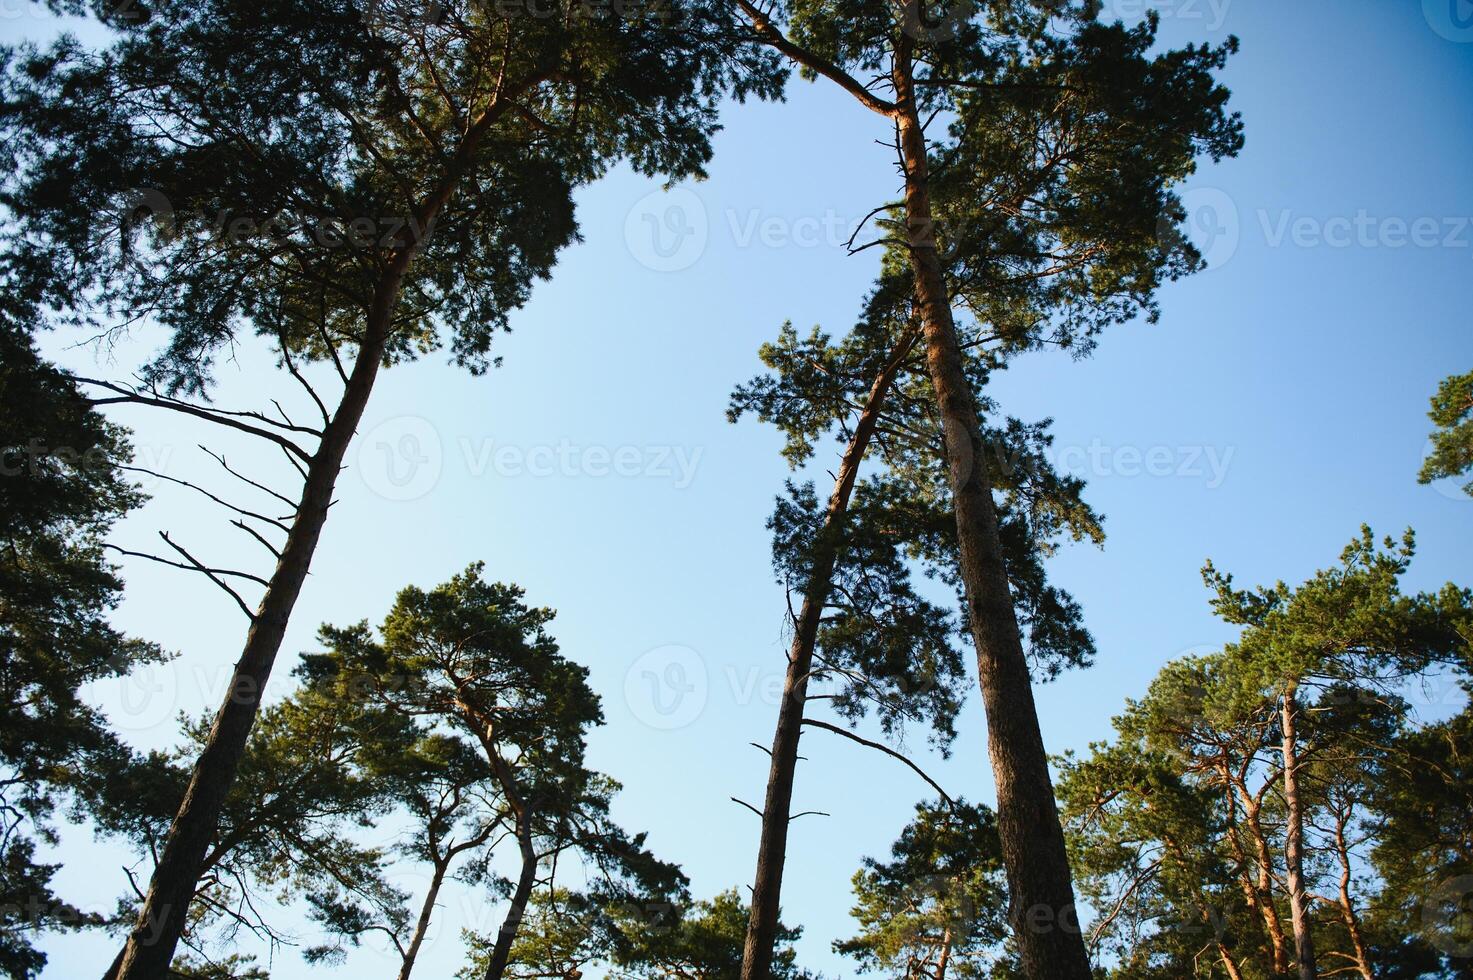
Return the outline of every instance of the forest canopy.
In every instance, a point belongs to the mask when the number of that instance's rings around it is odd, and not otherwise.
[[[854,973],[904,980],[1456,980],[1473,976],[1473,590],[1466,565],[1473,471],[1473,395],[1465,277],[1446,274],[1447,243],[1411,249],[1353,197],[1376,239],[1343,258],[1305,245],[1347,188],[1392,187],[1462,207],[1447,162],[1470,133],[1439,101],[1363,97],[1365,67],[1327,61],[1289,8],[1235,12],[1077,0],[21,0],[0,54],[0,973],[22,980],[291,980],[314,975],[530,980],[811,980]],[[1388,66],[1376,85],[1457,91],[1472,38],[1425,3],[1416,42],[1372,12],[1316,9],[1328,37],[1349,17]],[[799,255],[737,231],[804,220],[842,200],[844,233]],[[1406,150],[1414,163],[1329,139],[1330,130]],[[1205,495],[1187,479],[1205,454],[1219,471]]]

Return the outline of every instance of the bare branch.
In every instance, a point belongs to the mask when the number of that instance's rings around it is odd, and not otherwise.
[[[323,322],[319,321],[318,326],[320,335],[341,380],[345,387],[349,384],[349,379],[338,353],[336,344],[331,339]]]
[[[93,385],[116,393],[117,397],[88,399],[89,404],[98,405],[129,403],[165,408],[251,434],[278,444],[304,461],[309,461],[311,457],[303,448],[281,434],[239,420],[243,418],[251,418],[278,427],[320,436],[317,430],[287,426],[254,412],[232,412],[216,409],[208,409],[177,399],[160,396],[143,395],[133,389],[110,382],[77,376],[75,380],[81,383]]]
[[[283,452],[289,462],[298,473],[301,478],[304,482],[308,479],[308,474],[306,468],[299,461],[283,450]]]
[[[893,203],[886,203],[875,208],[865,215],[857,225],[845,243],[845,248],[852,254],[855,250],[853,247],[855,239],[871,218],[893,206]]]
[[[1141,885],[1155,876],[1163,865],[1164,859],[1158,859],[1134,878],[1129,887],[1121,895],[1108,915],[1101,919],[1091,933],[1088,944],[1092,952],[1105,931],[1120,914],[1133,894],[1138,890]]]
[[[216,453],[200,443],[198,447],[212,457],[229,473],[244,482],[281,501],[291,509],[292,514],[296,513],[298,509],[297,503],[258,482],[247,477],[231,468],[221,454]]]
[[[912,248],[912,243],[891,237],[885,238],[877,239],[860,246],[847,248],[847,254],[852,255],[857,254],[870,248],[888,244],[897,246],[906,249]]]
[[[325,405],[313,387],[298,370],[293,362],[287,349],[286,338],[282,337],[280,342],[283,362],[289,372],[305,390],[316,406],[320,414],[324,427],[330,425],[331,418]]]
[[[244,531],[254,538],[276,557],[279,560],[281,556],[281,552],[258,532],[253,528],[238,519],[233,519],[230,523],[234,526]]]
[[[954,807],[955,803],[952,797],[943,790],[940,785],[914,762],[902,754],[881,743],[869,740],[843,728],[818,720],[804,718],[802,723],[838,734],[866,746],[880,751],[902,762],[914,771],[936,791],[949,806]]]
[[[198,564],[186,564],[170,560],[153,554],[129,550],[109,543],[103,546],[124,556],[140,558],[179,569],[203,573],[230,595],[250,620],[254,621],[256,617],[240,596],[220,579],[219,575],[232,575],[254,579],[256,578],[245,573],[228,570],[206,568]],[[171,546],[178,548],[170,542]]]
[[[289,528],[279,520],[251,511],[236,506],[225,501],[199,486],[184,480],[142,467],[132,466],[122,466],[121,470],[141,473],[195,490],[220,505],[239,514],[271,524],[275,526],[284,532],[288,532]]]
[[[732,801],[750,810],[760,818],[764,816],[762,812],[750,804],[733,796],[729,797]]]
[[[254,621],[256,617],[254,613],[238,593],[220,578],[221,574],[233,575],[259,583],[264,587],[269,587],[269,583],[264,579],[247,573],[209,568],[201,563],[185,549],[170,539],[167,532],[159,531],[162,540],[183,557],[197,570],[204,574],[218,586],[232,597],[250,620]]]

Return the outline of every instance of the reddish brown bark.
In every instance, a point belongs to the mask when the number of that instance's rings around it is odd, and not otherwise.
[[[1300,980],[1317,980],[1316,956],[1310,918],[1309,899],[1304,873],[1304,853],[1303,838],[1305,818],[1299,787],[1299,752],[1297,729],[1299,710],[1296,685],[1290,684],[1283,696],[1280,709],[1282,738],[1283,788],[1286,810],[1285,848],[1286,882],[1289,898],[1291,923],[1295,944],[1297,969]]]
[[[904,201],[911,263],[928,364],[943,428],[958,535],[959,563],[977,656],[997,798],[998,826],[1011,901],[1010,919],[1025,971],[1032,980],[1090,980],[1092,973],[1076,912],[1071,873],[1034,700],[1031,679],[1005,567],[980,418],[953,320],[949,290],[936,244],[929,191],[927,149],[913,89],[908,50],[902,42],[893,69],[900,147],[905,169]]]

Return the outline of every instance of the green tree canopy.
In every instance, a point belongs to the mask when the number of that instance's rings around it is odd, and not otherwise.
[[[1443,381],[1431,401],[1429,416],[1436,428],[1432,436],[1432,451],[1424,462],[1419,475],[1419,482],[1426,484],[1438,479],[1459,477],[1473,469],[1473,371],[1467,374],[1450,376]],[[1464,486],[1465,491],[1473,496],[1473,482]]]
[[[0,324],[0,714],[0,912],[0,967],[17,978],[35,975],[47,958],[33,943],[39,932],[98,924],[100,916],[77,909],[50,889],[56,866],[37,862],[36,846],[57,842],[53,816],[79,773],[106,763],[122,751],[104,716],[83,696],[87,685],[124,675],[135,666],[163,658],[156,646],[121,634],[107,619],[121,598],[122,580],[104,556],[104,538],[115,522],[143,499],[125,473],[131,454],[125,432],[92,409],[69,377],[39,356],[27,322],[7,312]]]
[[[277,561],[270,577],[234,573],[265,588],[256,606],[176,542],[167,563],[210,575],[250,620],[245,646],[158,861],[145,903],[112,972],[120,980],[150,980],[167,968],[287,626],[315,553],[340,469],[381,367],[442,346],[474,372],[491,362],[491,339],[577,233],[571,193],[621,158],[643,174],[698,175],[709,156],[717,101],[723,94],[776,96],[782,87],[775,57],[739,43],[724,9],[686,0],[632,13],[569,0],[534,10],[468,1],[426,7],[378,0],[162,0],[143,8],[56,0],[54,10],[94,16],[107,31],[96,49],[67,34],[45,49],[25,45],[0,51],[5,97],[0,106],[0,204],[7,221],[0,285],[57,322],[94,325],[107,335],[145,329],[162,333],[161,345],[134,383],[93,379],[97,400],[170,409],[279,446],[302,483],[283,494],[246,475],[243,481],[293,508],[284,521],[233,507]],[[205,401],[215,358],[251,336],[261,338],[321,416],[320,425],[260,411],[215,409]],[[325,398],[298,366],[308,359],[332,364],[343,387]]]
[[[439,752],[479,775],[476,783],[458,789],[469,811],[445,812],[438,826],[416,813],[423,836],[414,844],[428,855],[442,854],[450,821],[466,822],[492,849],[504,840],[515,849],[515,874],[502,880],[488,867],[491,884],[510,901],[502,927],[489,944],[483,976],[498,980],[506,969],[525,912],[538,887],[555,887],[559,862],[579,858],[590,868],[590,894],[601,900],[671,900],[684,894],[685,880],[677,868],[655,858],[644,846],[644,835],[629,835],[613,822],[608,811],[618,783],[586,767],[585,742],[588,731],[603,723],[600,701],[587,684],[587,669],[565,658],[544,628],[554,616],[552,610],[527,606],[518,586],[486,582],[476,564],[431,591],[409,586],[400,593],[376,634],[364,623],[345,628],[323,627],[327,652],[304,657],[303,678],[326,697],[362,701],[376,710],[400,715],[418,728],[421,746],[430,735],[443,740]],[[420,758],[410,772],[415,780],[430,759]],[[471,750],[481,757],[472,768],[468,760]]]
[[[878,973],[901,980],[944,980],[947,976],[987,978],[1008,959],[1002,948],[1008,936],[1006,916],[1007,902],[995,819],[987,808],[959,801],[918,804],[915,818],[905,827],[894,844],[888,861],[867,858],[852,880],[857,903],[851,911],[861,930],[855,937],[833,943],[836,951],[854,958],[861,973]]]
[[[1462,922],[1455,914],[1428,929],[1419,920],[1423,902],[1460,866],[1455,850],[1441,849],[1465,823],[1457,814],[1456,764],[1442,751],[1457,725],[1420,726],[1400,694],[1409,682],[1436,682],[1466,665],[1470,595],[1452,584],[1431,592],[1406,593],[1401,584],[1412,556],[1412,540],[1379,542],[1365,529],[1334,565],[1300,585],[1241,590],[1209,564],[1205,570],[1219,615],[1244,629],[1222,652],[1169,662],[1142,698],[1115,720],[1116,740],[1091,746],[1087,759],[1066,760],[1060,790],[1081,886],[1097,912],[1092,938],[1122,980],[1177,976],[1203,965],[1228,977],[1353,974],[1363,977],[1440,975],[1438,942],[1452,949]],[[1423,829],[1429,808],[1451,822],[1451,835]],[[1413,803],[1410,780],[1426,795]]]

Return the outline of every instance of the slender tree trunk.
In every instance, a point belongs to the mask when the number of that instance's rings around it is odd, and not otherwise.
[[[945,980],[950,957],[952,942],[952,935],[949,926],[944,932],[936,971],[935,980]]]
[[[520,872],[507,914],[499,931],[484,976],[484,980],[501,980],[508,963],[512,944],[518,932],[535,884],[538,861],[533,828],[534,809],[523,795],[516,779],[516,772],[504,757],[496,740],[495,722],[476,705],[466,700],[458,693],[453,702],[466,724],[475,732],[515,822],[515,833],[521,858]],[[457,689],[465,686],[457,680]]]
[[[508,963],[512,944],[518,932],[536,880],[537,859],[529,827],[523,827],[518,834],[522,865],[517,884],[511,899],[511,904],[499,932],[483,980],[501,980]]]
[[[909,57],[903,51],[896,56],[893,76],[900,113],[897,119],[905,176],[904,200],[916,294],[923,325],[928,365],[942,421],[958,530],[959,563],[976,651],[998,802],[998,825],[1010,894],[1010,918],[1029,980],[1091,980],[1091,969],[1077,914],[1065,843],[1033,697],[1032,684],[1003,558],[980,420],[953,320],[949,293],[933,233],[926,145],[916,108]]]
[[[417,958],[432,919],[434,906],[449,865],[448,860],[435,862],[433,874],[429,889],[423,902],[409,946],[404,952],[397,980],[409,980]]]
[[[380,322],[371,322],[338,407],[308,465],[301,498],[277,564],[249,628],[245,646],[171,826],[139,916],[109,974],[120,980],[159,980],[166,976],[184,927],[205,856],[256,717],[266,685],[321,534],[344,455],[361,418],[380,365],[387,326],[387,309]]]
[[[1349,847],[1345,835],[1347,816],[1341,814],[1336,823],[1336,849],[1341,869],[1338,898],[1341,914],[1352,944],[1356,967],[1363,980],[1374,980],[1368,950],[1350,889],[1352,874]]]
[[[1286,939],[1272,892],[1272,854],[1261,822],[1261,803],[1248,791],[1241,772],[1236,777],[1224,762],[1217,766],[1225,788],[1227,804],[1234,819],[1232,831],[1238,826],[1235,819],[1238,803],[1242,805],[1247,831],[1254,845],[1253,868],[1236,834],[1230,830],[1229,840],[1236,858],[1242,867],[1241,884],[1249,906],[1262,920],[1269,940],[1274,973],[1278,977],[1289,973],[1289,961]]]
[[[1286,972],[1288,963],[1282,930],[1276,911],[1273,907],[1271,895],[1266,898],[1260,892],[1261,883],[1256,867],[1250,865],[1250,860],[1237,836],[1237,826],[1229,828],[1228,839],[1239,868],[1236,875],[1250,913],[1263,923],[1270,947],[1277,975]],[[1234,808],[1235,802],[1229,792],[1228,801],[1230,808]]]
[[[315,553],[344,456],[365,408],[383,358],[404,278],[440,214],[457,189],[491,127],[516,104],[514,100],[541,80],[539,75],[505,83],[463,137],[442,177],[416,209],[379,279],[366,314],[363,339],[337,408],[309,464],[295,518],[247,634],[245,646],[170,830],[137,922],[103,980],[163,980],[183,932],[204,856],[218,825],[219,815],[234,779],[293,609]]]
[[[903,362],[918,339],[913,331],[901,340],[893,357],[874,381],[844,456],[828,503],[792,639],[774,739],[760,835],[759,851],[741,972],[742,980],[768,980],[775,946],[792,795],[800,737],[819,624],[830,595],[833,573],[839,553],[839,539],[854,485],[886,399]]]
[[[1298,718],[1297,685],[1291,683],[1285,691],[1281,705],[1283,787],[1286,807],[1285,855],[1287,888],[1289,895],[1291,922],[1295,943],[1299,980],[1317,980],[1316,959],[1310,920],[1309,902],[1303,869],[1304,860],[1303,845],[1304,812],[1299,789],[1297,724]]]
[[[1258,866],[1255,890],[1258,895],[1257,905],[1269,936],[1275,975],[1285,975],[1289,972],[1290,964],[1287,939],[1273,895],[1272,868],[1272,855],[1261,821],[1261,816],[1258,804],[1253,803],[1247,812],[1249,830],[1254,843]]]

